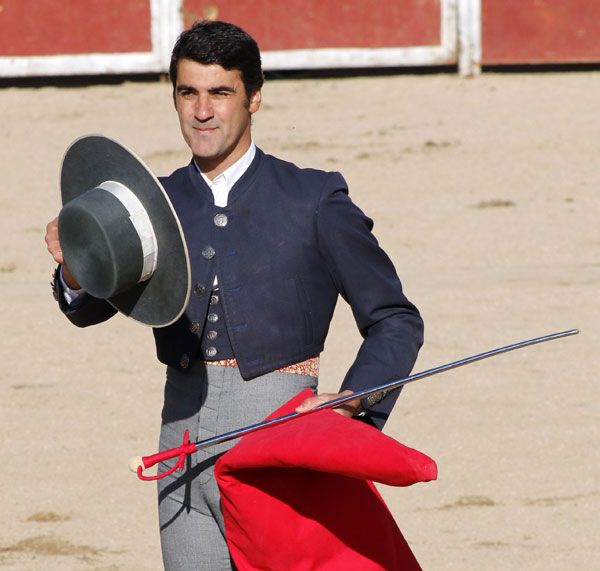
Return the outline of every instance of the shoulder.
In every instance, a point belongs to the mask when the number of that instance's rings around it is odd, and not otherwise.
[[[313,193],[320,196],[325,192],[335,190],[343,190],[347,193],[347,185],[342,175],[338,172],[326,171],[318,169],[300,167],[293,163],[268,154],[263,154],[262,161],[262,172],[263,176],[271,177],[287,188],[299,190],[303,192]]]

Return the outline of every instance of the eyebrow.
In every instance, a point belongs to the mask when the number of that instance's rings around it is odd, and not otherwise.
[[[236,93],[236,91],[234,87],[223,85],[224,86],[219,86],[213,87],[208,89],[209,93],[225,92],[232,93]]]
[[[234,94],[236,93],[236,88],[225,85],[217,86],[208,88],[208,92],[212,94],[222,92],[226,92]],[[176,90],[178,93],[186,91],[196,93],[199,91],[191,85],[181,84],[177,86]]]

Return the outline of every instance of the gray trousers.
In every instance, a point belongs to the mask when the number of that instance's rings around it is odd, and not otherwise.
[[[160,440],[160,451],[180,445],[185,429],[189,430],[191,441],[202,440],[261,420],[303,389],[310,388],[316,392],[317,379],[299,374],[275,372],[247,381],[242,378],[237,368],[209,365],[197,362],[185,373],[168,367]],[[209,570],[214,571],[234,569],[225,540],[225,532],[218,488],[212,472],[216,459],[237,442],[231,441],[198,452],[188,457],[187,464],[183,472],[178,471],[158,482],[158,496],[160,532],[164,566],[167,571]],[[161,464],[158,471],[165,471],[171,464]]]

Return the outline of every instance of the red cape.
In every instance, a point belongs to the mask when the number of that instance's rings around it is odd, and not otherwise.
[[[421,569],[372,481],[394,486],[404,486],[437,479],[437,467],[432,459],[395,441],[375,428],[329,410],[324,410],[245,436],[216,462],[215,475],[220,489],[228,545],[234,561],[240,571],[260,569],[289,571],[320,570],[373,570],[388,571]],[[267,418],[274,418],[291,412],[313,393],[307,388]]]

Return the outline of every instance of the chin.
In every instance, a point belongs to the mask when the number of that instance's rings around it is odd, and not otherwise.
[[[206,146],[201,146],[195,145],[197,146],[191,146],[191,149],[194,155],[195,156],[202,159],[212,159],[218,156],[219,153],[215,150],[206,148]]]
[[[198,159],[201,160],[214,160],[219,158],[219,155],[214,153],[198,152],[193,151],[193,156]]]

